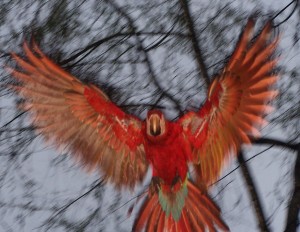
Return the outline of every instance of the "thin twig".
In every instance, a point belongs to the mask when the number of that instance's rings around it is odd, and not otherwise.
[[[246,186],[250,195],[251,201],[252,199],[253,206],[255,210],[256,217],[258,220],[260,231],[262,231],[266,232],[270,231],[268,227],[266,217],[265,219],[264,213],[262,208],[262,204],[257,191],[256,187],[249,169],[247,167],[243,152],[239,152],[241,153],[238,156],[238,161],[240,165],[242,174],[246,182]]]
[[[121,37],[129,36],[128,35],[128,33],[117,33],[112,35],[111,35],[99,40],[95,42],[90,44],[83,49],[73,55],[67,59],[60,62],[59,63],[60,65],[64,65],[76,59],[80,56],[91,50],[93,50],[98,47],[102,44],[114,38]]]
[[[293,9],[289,15],[283,20],[279,23],[273,26],[275,28],[286,22],[295,12],[298,6],[299,2],[299,0],[293,0],[281,10],[274,16],[272,17],[272,21],[273,20],[286,10],[286,9],[294,3],[295,3],[295,5]]]
[[[154,32],[156,31],[150,32],[142,32],[140,31],[135,33],[129,32],[119,32],[108,36],[104,38],[98,40],[88,45],[70,57],[58,63],[61,65],[64,65],[76,59],[82,55],[90,51],[91,50],[93,50],[103,44],[113,39],[120,37],[126,37],[139,35],[146,35],[157,36],[166,35],[170,36],[170,35],[179,37],[183,37],[184,38],[189,36],[182,33],[176,32]]]
[[[17,115],[12,119],[8,122],[6,123],[2,126],[1,125],[2,128],[7,126],[18,118],[20,117],[28,111],[29,110],[24,110],[26,111],[23,111]]]
[[[289,203],[286,224],[285,232],[296,232],[299,227],[300,223],[299,219],[300,211],[300,144],[299,142],[298,147],[297,158],[296,158],[294,170],[294,178],[293,182],[294,188],[291,199]]]
[[[72,200],[67,204],[58,209],[55,214],[48,219],[47,218],[47,223],[51,223],[52,221],[62,213],[66,211],[69,207],[84,197],[88,195],[94,190],[99,187],[104,183],[104,181],[103,179],[101,180],[91,188],[83,194],[82,194],[78,197]],[[46,223],[45,223],[39,227],[37,228],[39,228],[43,227]]]
[[[166,97],[170,100],[175,104],[177,110],[182,114],[183,112],[181,109],[180,103],[169,93],[161,86],[159,81],[154,71],[153,65],[147,52],[147,50],[144,46],[142,41],[138,33],[136,32],[138,31],[134,23],[134,20],[120,7],[113,1],[111,0],[104,0],[108,3],[121,15],[128,21],[129,27],[132,33],[136,36],[137,46],[138,50],[142,52],[144,56],[145,62],[147,64],[148,72],[153,82],[159,90],[159,91],[163,93],[165,97]]]
[[[225,175],[221,178],[216,181],[210,185],[208,186],[212,186],[216,184],[232,174],[234,172],[240,168],[240,165],[238,165],[238,166]],[[275,145],[271,145],[271,146],[267,148],[262,151],[251,157],[245,161],[246,163],[253,159],[254,158],[262,154],[272,148]]]

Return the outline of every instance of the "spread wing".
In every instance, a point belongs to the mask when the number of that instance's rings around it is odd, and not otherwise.
[[[46,140],[49,140],[61,148],[65,149],[77,158],[89,169],[100,168],[105,179],[114,182],[117,187],[126,186],[133,188],[137,182],[142,181],[147,169],[148,165],[145,158],[143,143],[143,137],[141,131],[142,123],[139,119],[124,113],[121,109],[111,102],[107,96],[99,89],[92,85],[86,85],[68,73],[63,70],[43,54],[35,44],[31,50],[25,42],[24,44],[24,51],[29,61],[25,61],[15,54],[11,55],[23,71],[19,71],[8,68],[12,75],[20,84],[12,87],[24,98],[24,103],[22,107],[31,113],[33,123]]]
[[[180,119],[186,135],[193,147],[193,160],[198,178],[198,183],[205,183],[206,187],[218,178],[222,167],[224,163],[232,154],[237,154],[242,143],[251,144],[249,136],[259,136],[259,129],[267,122],[262,118],[266,113],[270,112],[272,108],[269,104],[270,100],[274,98],[277,93],[271,86],[275,83],[278,77],[274,73],[274,69],[277,61],[274,57],[274,52],[278,43],[278,37],[271,39],[271,22],[268,22],[254,42],[252,42],[252,35],[255,23],[253,20],[249,20],[244,30],[232,56],[220,75],[216,77],[210,86],[208,93],[208,97],[203,107],[197,112],[189,112]]]

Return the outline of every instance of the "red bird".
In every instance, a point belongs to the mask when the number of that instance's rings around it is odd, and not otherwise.
[[[262,116],[270,110],[269,102],[278,92],[271,88],[278,78],[274,71],[277,61],[273,56],[278,43],[278,37],[271,39],[271,22],[267,23],[253,42],[254,21],[250,18],[231,57],[221,73],[213,81],[209,88],[207,100],[201,109],[196,112],[188,112],[176,121],[168,121],[160,110],[150,110],[145,121],[124,112],[109,99],[100,89],[93,85],[85,84],[58,66],[43,54],[35,44],[30,48],[24,42],[24,50],[28,60],[26,61],[15,54],[11,54],[23,71],[19,71],[9,68],[12,75],[19,83],[12,88],[25,99],[22,108],[30,112],[35,126],[45,139],[67,150],[90,169],[100,169],[104,175],[104,179],[113,183],[119,188],[125,186],[132,189],[143,180],[149,166],[153,167],[152,178],[147,197],[136,220],[133,231],[214,231],[218,228],[227,231],[228,227],[221,219],[219,208],[214,204],[207,194],[207,188],[218,178],[224,163],[233,155],[237,153],[243,143],[250,144],[250,136],[259,136],[258,129],[266,123]],[[189,165],[194,168],[193,183],[189,175]]]

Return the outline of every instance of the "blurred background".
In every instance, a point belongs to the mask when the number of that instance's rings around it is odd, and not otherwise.
[[[85,82],[97,84],[125,111],[144,119],[148,108],[160,107],[170,120],[174,120],[186,111],[198,109],[205,100],[208,82],[221,70],[230,55],[249,16],[255,15],[258,20],[257,32],[268,19],[274,19],[274,33],[281,33],[279,71],[281,76],[278,86],[280,93],[275,103],[276,110],[267,117],[271,123],[262,130],[263,138],[255,141],[251,147],[244,147],[242,159],[235,160],[226,168],[220,180],[212,186],[210,193],[222,210],[224,219],[233,231],[297,231],[296,225],[299,221],[300,189],[300,95],[300,40],[300,5],[298,1],[228,0],[204,1],[171,0],[167,1],[159,0],[146,1],[134,0],[1,0],[0,5],[0,63],[15,67],[9,53],[13,51],[22,55],[22,42],[34,38],[45,53],[66,70]],[[21,100],[13,95],[6,87],[12,80],[1,68],[0,108],[0,231],[11,232],[20,231],[130,231],[140,204],[136,197],[143,191],[149,180],[145,180],[145,186],[140,186],[133,192],[126,191],[116,192],[112,186],[101,183],[101,172],[86,174],[74,160],[61,152],[54,150],[52,146],[44,143],[29,123],[26,113],[19,111],[16,106]]]

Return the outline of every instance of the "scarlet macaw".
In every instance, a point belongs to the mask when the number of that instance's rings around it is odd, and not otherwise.
[[[196,112],[188,112],[176,121],[168,121],[160,110],[149,110],[145,121],[125,113],[108,98],[106,94],[94,85],[86,84],[62,69],[41,52],[35,43],[31,48],[24,42],[24,50],[28,60],[26,61],[13,53],[12,56],[23,71],[8,68],[12,75],[19,83],[12,88],[25,100],[21,108],[30,111],[33,123],[46,140],[66,149],[90,169],[99,169],[103,172],[105,180],[115,184],[117,188],[124,186],[132,189],[143,180],[149,166],[152,166],[152,179],[148,193],[134,225],[133,231],[215,231],[216,227],[226,231],[229,230],[226,224],[222,221],[219,208],[213,203],[206,192],[207,188],[218,178],[223,165],[231,156],[237,154],[242,143],[251,144],[249,136],[259,137],[258,129],[266,123],[262,116],[270,110],[269,102],[278,92],[271,87],[279,77],[273,72],[277,62],[273,55],[278,43],[278,37],[271,39],[271,22],[267,23],[254,42],[252,41],[255,22],[250,18],[231,57],[221,73],[215,78],[210,86],[205,104]],[[188,165],[192,165],[195,171],[194,182],[188,176]]]

